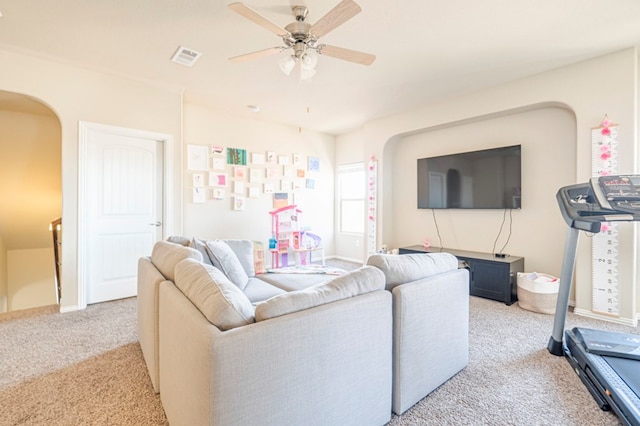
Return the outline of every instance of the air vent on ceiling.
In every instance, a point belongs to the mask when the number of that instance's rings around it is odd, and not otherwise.
[[[186,48],[180,45],[179,47],[171,59],[173,62],[190,67],[195,63],[202,54],[202,53]]]

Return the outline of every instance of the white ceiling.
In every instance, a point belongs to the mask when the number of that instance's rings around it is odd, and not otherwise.
[[[388,115],[439,99],[512,80],[610,52],[640,44],[640,0],[448,0],[356,0],[363,9],[361,13],[320,40],[324,43],[375,54],[378,59],[369,67],[322,56],[312,80],[303,82],[281,73],[277,65],[278,55],[239,64],[230,63],[226,58],[280,45],[282,41],[272,33],[228,9],[229,0],[0,0],[0,48],[30,53],[66,63],[119,74],[184,89],[186,101],[202,103],[234,114],[251,115],[245,105],[261,106],[260,118],[334,134],[352,130],[369,120]],[[283,28],[294,19],[289,12],[289,0],[247,0],[246,4]],[[179,45],[202,52],[202,56],[192,69],[169,61]],[[307,21],[313,23],[337,4],[339,0],[304,0],[310,11]]]

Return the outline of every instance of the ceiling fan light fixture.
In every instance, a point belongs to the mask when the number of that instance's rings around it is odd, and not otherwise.
[[[300,80],[308,80],[312,78],[315,74],[316,72],[313,68],[307,69],[301,66],[300,69]]]
[[[301,55],[300,59],[301,67],[306,70],[314,70],[318,62],[318,57],[317,53],[311,50],[307,50]]]
[[[296,61],[294,57],[290,55],[287,55],[279,61],[279,66],[282,72],[287,75],[290,75],[294,67],[295,67]]]

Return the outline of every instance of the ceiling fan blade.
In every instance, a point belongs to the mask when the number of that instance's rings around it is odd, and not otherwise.
[[[361,7],[352,0],[343,0],[315,23],[311,27],[309,31],[315,38],[320,38],[344,23],[356,15],[361,12]]]
[[[329,45],[319,45],[318,48],[318,53],[324,55],[330,56],[335,58],[344,60],[365,65],[371,65],[377,57],[371,54],[361,52],[343,48]]]
[[[289,34],[289,32],[279,26],[266,18],[254,10],[240,2],[236,2],[228,5],[229,8],[244,17],[263,27],[277,35],[281,37],[285,36]]]
[[[229,62],[230,61],[234,63],[239,63],[272,55],[282,52],[286,48],[279,46],[277,46],[250,53],[229,58]]]

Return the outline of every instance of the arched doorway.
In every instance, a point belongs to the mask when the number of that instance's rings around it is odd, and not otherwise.
[[[0,213],[0,312],[12,311],[57,303],[55,285],[55,266],[52,235],[48,225],[55,219],[61,217],[62,194],[61,173],[61,127],[58,117],[49,107],[29,96],[0,90],[0,195],[2,202]]]

